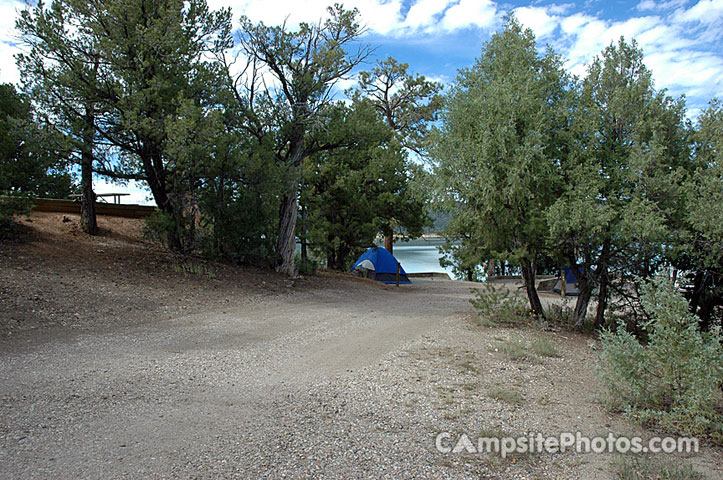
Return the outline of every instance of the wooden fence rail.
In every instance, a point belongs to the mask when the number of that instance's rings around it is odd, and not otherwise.
[[[150,216],[158,208],[151,206],[112,204],[110,203],[96,202],[96,214],[129,218],[142,218]],[[34,206],[33,211],[46,212],[73,213],[80,214],[80,202],[71,200],[62,200],[52,199],[36,198],[32,200]]]

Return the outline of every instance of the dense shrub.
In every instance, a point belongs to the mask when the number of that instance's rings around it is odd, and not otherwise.
[[[14,217],[17,215],[23,215],[29,213],[32,205],[30,200],[26,195],[12,194],[8,194],[4,195],[0,194],[0,239],[9,236],[15,228]]]
[[[621,325],[615,330],[602,333],[602,352],[598,372],[605,386],[612,406],[623,410],[640,421],[656,423],[671,430],[688,435],[708,435],[720,442],[723,438],[723,423],[717,409],[721,407],[721,387],[723,383],[723,348],[720,342],[720,325],[701,333],[698,317],[690,313],[685,299],[665,280],[656,280],[642,287],[642,303],[650,319],[642,325],[648,341],[644,345]]]
[[[182,215],[175,216],[161,210],[157,210],[151,215],[145,219],[145,223],[143,231],[145,237],[151,240],[159,242],[167,246],[173,250],[183,253],[191,253],[199,243],[199,236],[201,232],[197,232],[190,221]]]
[[[469,301],[476,310],[478,315],[478,320],[481,324],[490,322],[494,323],[509,324],[518,323],[529,317],[530,312],[524,298],[517,294],[514,294],[503,285],[497,286],[488,282],[483,282],[480,288],[474,288],[470,289],[475,296]]]

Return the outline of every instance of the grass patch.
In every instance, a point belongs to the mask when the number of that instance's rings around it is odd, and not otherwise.
[[[519,360],[528,358],[530,354],[527,349],[525,343],[520,340],[510,339],[505,341],[500,345],[499,349],[504,353],[512,360]]]
[[[495,386],[487,389],[486,395],[490,398],[506,403],[510,405],[520,405],[524,402],[524,398],[522,394],[518,391],[514,389],[507,388],[500,386]]]
[[[530,346],[523,339],[508,339],[501,343],[499,350],[507,355],[511,359],[509,360],[518,361],[525,360],[539,363],[539,359],[531,350]]]
[[[190,261],[183,261],[172,264],[173,271],[177,273],[182,273],[186,275],[191,275],[206,276],[211,279],[215,279],[215,273],[206,265],[202,263]]]
[[[473,365],[472,361],[467,361],[459,363],[459,365],[465,373],[476,373],[480,370],[474,365]]]
[[[682,464],[678,462],[656,460],[644,457],[622,457],[617,461],[616,470],[617,478],[622,480],[702,480],[706,478],[704,475],[694,470],[692,466],[688,464]]]
[[[553,342],[545,338],[537,338],[531,341],[531,350],[537,355],[544,357],[559,357],[561,356],[559,352],[555,346]]]

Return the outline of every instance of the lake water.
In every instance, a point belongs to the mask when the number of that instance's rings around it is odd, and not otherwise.
[[[440,272],[444,272],[449,274],[450,278],[454,278],[451,268],[447,268],[440,266],[439,261],[441,257],[438,247],[444,244],[444,240],[440,238],[421,238],[406,242],[395,242],[393,250],[394,255],[407,273]]]

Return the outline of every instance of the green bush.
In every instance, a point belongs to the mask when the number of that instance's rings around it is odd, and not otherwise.
[[[509,291],[505,286],[496,286],[488,282],[481,283],[481,288],[473,288],[469,290],[476,296],[469,301],[477,311],[480,323],[488,322],[506,324],[511,324],[518,323],[525,320],[528,316],[529,310],[525,301],[522,297]]]
[[[298,273],[301,275],[306,275],[308,276],[315,275],[318,269],[318,262],[315,261],[309,258],[303,260],[300,255],[297,254],[295,257],[295,262],[298,268]]]
[[[723,441],[723,424],[717,409],[721,407],[721,387],[723,383],[723,348],[720,342],[720,326],[715,327],[708,332],[701,332],[698,317],[690,313],[685,299],[665,280],[656,280],[642,287],[642,304],[651,319],[642,325],[647,335],[647,344],[642,344],[621,324],[616,331],[607,331],[602,334],[602,352],[597,372],[605,385],[612,406],[621,409],[640,421],[657,423],[671,430],[688,435],[709,435],[716,441]]]
[[[193,219],[181,214],[173,215],[167,212],[160,210],[156,210],[153,214],[146,218],[143,233],[146,238],[155,241],[162,243],[171,249],[177,252],[187,254],[192,253],[197,247],[203,243],[204,231],[195,227]]]
[[[32,207],[32,203],[28,197],[24,195],[14,194],[5,194],[0,196],[0,238],[9,237],[12,233],[16,226],[13,218],[17,215],[27,215],[30,211]]]
[[[171,235],[175,228],[175,223],[171,215],[160,210],[157,210],[145,219],[145,224],[143,230],[143,234],[147,239],[161,243],[166,244],[170,235]]]

